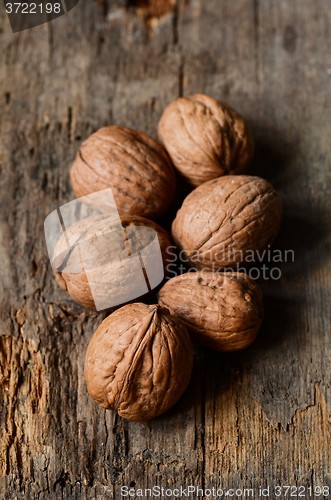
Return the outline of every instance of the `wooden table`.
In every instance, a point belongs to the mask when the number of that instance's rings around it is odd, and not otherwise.
[[[331,366],[331,203],[330,199],[331,127],[331,10],[328,0],[189,0],[137,1],[108,0],[107,4],[82,0],[74,10],[50,23],[13,35],[2,4],[0,23],[0,107],[0,361],[1,402],[0,455],[0,499],[121,499],[121,485],[137,488],[199,486],[203,488],[254,488],[254,498],[259,498],[259,487],[270,488],[269,498],[276,498],[275,485],[305,486],[304,498],[314,498],[315,486],[331,486],[330,452]],[[196,349],[194,373],[188,390],[171,411],[148,423],[130,423],[100,408],[89,399],[83,375],[84,352],[92,334],[104,316],[76,306],[56,284],[50,268],[44,239],[43,220],[52,210],[74,198],[69,181],[69,168],[81,141],[101,126],[115,124],[137,128],[155,137],[157,123],[164,107],[177,96],[202,92],[227,101],[247,119],[256,139],[257,149],[249,173],[267,178],[279,191],[285,204],[282,228],[273,248],[294,251],[294,259],[270,265],[281,268],[281,279],[258,280],[264,292],[265,320],[256,343],[245,351],[228,354]]]

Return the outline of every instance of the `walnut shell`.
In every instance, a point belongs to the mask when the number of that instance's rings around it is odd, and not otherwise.
[[[160,217],[168,208],[174,197],[175,191],[175,173],[170,160],[165,150],[155,141],[144,133],[123,127],[111,126],[102,128],[93,134],[86,140],[81,145],[71,169],[70,181],[78,198],[83,196],[111,188],[119,214],[139,215],[153,219]],[[101,194],[89,204],[105,214],[111,207],[107,193]],[[89,203],[89,199],[84,202]]]
[[[252,159],[254,152],[254,141],[252,133],[242,117],[238,113],[225,103],[202,94],[197,94],[189,97],[177,99],[168,106],[164,112],[159,123],[158,130],[159,139],[168,152],[175,166],[191,185],[196,186],[223,175],[244,173]]]
[[[163,261],[161,283],[163,276],[163,270],[172,257],[172,249],[169,237],[166,231],[154,222],[139,216],[122,215],[120,221],[114,221],[111,216],[103,215],[94,215],[77,222],[70,227],[61,237],[55,247],[52,265],[57,282],[77,303],[88,308],[101,310],[128,302],[127,297],[134,285],[139,290],[147,289],[146,280],[149,278],[150,288],[155,288],[155,281],[160,275],[160,270],[154,268]],[[142,257],[137,254],[154,240],[156,235],[160,246],[156,248],[158,255],[150,254]],[[144,294],[132,296],[132,300]],[[133,272],[137,267],[137,274],[132,276]],[[137,259],[133,262],[130,255]],[[145,273],[141,270],[145,264]],[[139,235],[135,233],[138,226]]]
[[[168,309],[170,314],[180,318],[188,329],[193,343],[223,352],[239,350],[248,347],[255,339],[263,319],[262,293],[260,287],[249,277],[243,273],[227,273],[191,272],[176,277],[168,281],[158,293],[158,299],[159,305]]]
[[[133,421],[142,421],[149,420],[163,413],[175,404],[186,388],[189,382],[193,365],[193,355],[191,342],[186,328],[178,319],[174,318],[165,310],[156,305],[147,305],[140,303],[125,305],[104,320],[96,331],[88,346],[85,361],[85,376],[89,393],[93,400],[104,408],[116,410],[121,417]]]
[[[279,230],[282,210],[282,203],[281,199],[271,184],[265,180],[258,177],[246,176],[225,176],[210,181],[198,187],[187,196],[172,225],[172,235],[176,244],[183,252],[194,267],[201,270],[214,270],[223,269],[227,266],[244,262],[253,262],[261,258],[262,252],[271,245]]]

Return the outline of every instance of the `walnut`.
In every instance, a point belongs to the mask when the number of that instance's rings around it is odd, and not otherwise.
[[[262,293],[259,286],[249,277],[243,273],[229,273],[191,272],[176,277],[168,281],[158,293],[158,301],[161,307],[165,307],[169,310],[170,314],[180,318],[188,329],[193,343],[223,352],[243,349],[249,346],[255,339],[263,319]]]
[[[260,258],[265,250],[271,245],[279,230],[283,202],[271,184],[265,180],[258,177],[246,176],[225,176],[210,181],[198,187],[187,196],[172,225],[172,234],[176,244],[183,252],[195,268],[202,270],[212,270],[223,269],[227,266],[244,262],[253,262]]]
[[[116,410],[121,417],[131,421],[146,421],[158,416],[175,404],[188,385],[193,365],[193,355],[191,342],[186,328],[178,319],[174,318],[165,310],[156,305],[147,305],[140,303],[127,305],[116,311],[103,321],[90,341],[85,358],[85,376],[89,393],[94,401],[104,408]]]
[[[78,198],[83,196],[111,188],[119,214],[123,213],[143,216],[153,219],[160,217],[168,208],[174,197],[175,189],[175,175],[173,167],[169,158],[163,147],[144,133],[123,127],[113,126],[102,128],[92,135],[81,145],[71,169],[70,181]],[[107,213],[109,209],[109,199],[106,191],[93,200],[92,206],[103,213]]]
[[[161,282],[164,276],[164,269],[172,255],[171,244],[167,232],[154,222],[139,216],[122,215],[120,220],[114,221],[112,217],[107,215],[94,215],[77,222],[70,227],[61,237],[55,247],[52,265],[57,282],[76,302],[88,308],[100,310],[123,304],[147,293]]]
[[[175,166],[191,185],[198,186],[203,183],[226,174],[239,174],[245,172],[254,154],[254,140],[251,132],[244,120],[238,113],[225,103],[201,94],[197,94],[192,96],[175,100],[165,110],[158,125],[158,136],[168,152]]]

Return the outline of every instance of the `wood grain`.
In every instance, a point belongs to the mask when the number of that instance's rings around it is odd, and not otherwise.
[[[331,316],[331,213],[330,190],[331,181],[330,50],[331,12],[327,0],[285,0],[281,2],[254,0],[181,0],[153,13],[150,2],[129,2],[113,0],[103,3],[82,0],[74,10],[48,24],[12,35],[2,3],[0,19],[1,62],[0,67],[0,385],[0,497],[4,499],[97,499],[120,498],[121,485],[147,488],[156,485],[173,487],[194,484],[204,487],[242,488],[279,485],[331,485],[330,465],[331,355],[330,334]],[[175,97],[200,92],[225,100],[246,118],[256,138],[257,151],[249,173],[267,178],[279,191],[285,204],[282,228],[274,248],[295,250],[295,260],[277,264],[282,270],[281,280],[259,280],[265,296],[265,321],[256,343],[244,352],[225,354],[196,349],[194,373],[190,386],[176,406],[166,414],[148,423],[129,423],[98,407],[88,398],[83,373],[84,352],[92,334],[104,317],[76,306],[56,284],[49,265],[43,233],[43,220],[52,210],[74,198],[69,182],[69,168],[80,142],[101,126],[115,124],[137,128],[155,137],[158,119],[166,105]],[[179,183],[178,204],[188,188]]]

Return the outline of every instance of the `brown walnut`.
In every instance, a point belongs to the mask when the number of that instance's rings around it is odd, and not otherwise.
[[[81,145],[71,169],[70,181],[77,197],[80,197],[111,188],[117,208],[119,213],[138,215],[154,219],[160,217],[168,208],[173,199],[175,191],[175,173],[170,160],[164,148],[144,133],[123,127],[112,126],[102,128],[93,134]],[[88,199],[84,201],[105,214],[109,211],[109,198],[107,193],[101,193],[91,203]]]
[[[52,265],[57,282],[77,303],[88,308],[101,310],[110,308],[109,303],[119,305],[130,301],[125,299],[133,286],[146,288],[146,279],[150,278],[148,263],[152,263],[152,274],[154,273],[155,257],[152,253],[141,260],[137,255],[157,237],[161,252],[164,269],[172,257],[172,252],[170,240],[166,231],[154,222],[142,217],[129,215],[122,215],[120,221],[114,221],[111,216],[103,215],[93,215],[75,223],[61,237],[55,247]],[[147,264],[147,274],[142,272],[143,264]],[[137,265],[133,265],[130,256],[137,256],[135,261]],[[132,277],[134,268],[140,273]]]
[[[266,249],[271,245],[279,230],[283,202],[271,184],[265,180],[258,177],[246,176],[224,176],[205,183],[194,190],[186,197],[172,225],[172,235],[176,244],[183,252],[194,267],[201,270],[212,270],[223,269],[227,266],[244,262],[253,262],[260,259]]]
[[[156,305],[147,305],[140,303],[127,305],[116,311],[103,321],[90,341],[85,358],[85,376],[89,393],[93,400],[104,408],[116,410],[121,417],[133,421],[142,421],[149,420],[163,413],[176,403],[188,385],[193,365],[193,355],[191,342],[186,328],[177,318],[173,318],[168,312]]]
[[[249,277],[243,273],[229,273],[191,272],[176,277],[168,281],[158,293],[158,301],[161,306],[167,308],[172,316],[179,317],[188,329],[193,343],[223,352],[239,350],[248,347],[255,339],[263,319],[263,313],[262,294],[259,286]]]
[[[175,166],[191,185],[197,186],[214,178],[230,174],[240,174],[245,172],[254,154],[254,141],[252,133],[244,120],[238,113],[225,103],[202,94],[197,94],[190,97],[180,98],[171,103],[164,112],[159,123],[158,130],[159,139],[168,152]]]

